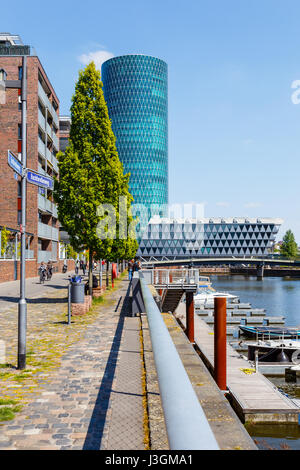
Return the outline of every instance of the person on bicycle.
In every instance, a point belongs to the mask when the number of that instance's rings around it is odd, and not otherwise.
[[[42,260],[40,267],[39,266],[40,281],[41,283],[45,281],[46,277],[46,273],[47,269],[45,264]]]
[[[49,260],[47,264],[47,279],[50,280],[52,276],[53,270],[53,266],[51,261]]]

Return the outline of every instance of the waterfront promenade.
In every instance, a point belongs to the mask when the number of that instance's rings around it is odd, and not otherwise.
[[[16,413],[13,420],[0,422],[0,449],[16,450],[21,449],[49,450],[62,449],[145,450],[143,394],[142,385],[142,367],[140,337],[140,320],[129,316],[128,280],[117,280],[117,290],[106,294],[106,302],[94,305],[88,315],[72,317],[72,324],[68,326],[65,320],[67,311],[66,296],[67,275],[55,274],[52,280],[44,285],[39,285],[37,279],[27,280],[28,290],[28,344],[27,367],[25,371],[16,371],[17,321],[16,287],[11,282],[9,286],[0,286],[0,318],[1,338],[6,344],[6,360],[8,367],[0,368],[1,399],[12,399],[24,407]]]

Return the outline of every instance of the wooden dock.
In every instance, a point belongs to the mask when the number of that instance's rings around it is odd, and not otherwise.
[[[270,423],[277,424],[298,423],[300,410],[294,402],[279,392],[277,388],[265,377],[261,373],[254,370],[246,359],[245,359],[227,343],[227,379],[228,397],[233,407],[243,422]],[[195,342],[199,350],[200,355],[210,371],[213,372],[214,362],[214,332],[199,316],[195,314],[194,325],[195,323]],[[185,328],[185,303],[180,303],[175,313],[175,315]]]

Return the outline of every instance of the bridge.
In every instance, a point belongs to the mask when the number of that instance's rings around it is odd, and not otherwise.
[[[257,279],[263,279],[264,271],[265,266],[284,266],[290,268],[300,268],[300,260],[293,260],[278,258],[264,257],[266,258],[250,257],[232,257],[200,257],[194,258],[190,257],[186,258],[170,259],[166,257],[159,259],[152,257],[148,259],[140,258],[143,268],[153,268],[178,266],[183,267],[185,266],[192,267],[207,265],[216,266],[226,265],[235,266],[247,266],[249,265],[256,266]]]

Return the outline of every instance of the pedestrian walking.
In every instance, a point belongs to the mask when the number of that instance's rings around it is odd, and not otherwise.
[[[77,275],[79,271],[79,267],[80,265],[79,260],[76,260],[75,265],[75,274]]]
[[[140,269],[139,262],[140,261],[135,260],[133,264],[133,272],[135,272],[139,270]]]
[[[132,280],[133,266],[133,260],[130,260],[128,263],[128,278],[130,282]]]
[[[85,276],[86,268],[86,264],[84,260],[82,263],[82,266],[83,276]]]

